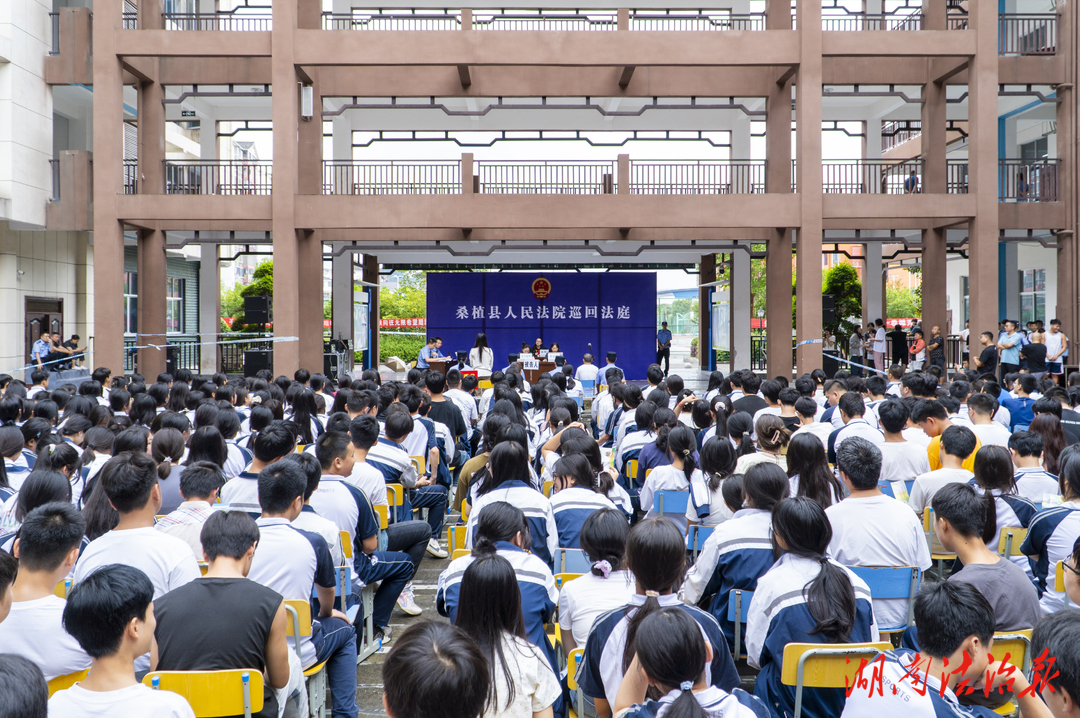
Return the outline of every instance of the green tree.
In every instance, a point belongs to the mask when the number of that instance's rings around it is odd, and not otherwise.
[[[253,273],[253,281],[241,290],[242,297],[267,296],[273,296],[273,260],[265,260],[258,265]]]
[[[380,318],[426,318],[426,272],[404,272],[397,289],[392,291],[385,287],[380,287],[379,302]],[[393,329],[391,334],[380,330],[379,337],[380,361],[384,361],[392,356],[396,356],[407,362],[415,360],[424,344],[424,335],[423,331],[413,334],[407,329]]]
[[[242,319],[243,309],[243,296],[240,294],[244,286],[238,282],[230,288],[226,289],[221,292],[221,304],[220,313],[222,319],[231,318],[235,321],[238,317]],[[221,331],[229,331],[228,326],[223,320]]]
[[[845,337],[850,334],[855,324],[850,319],[861,322],[861,307],[862,289],[857,270],[850,263],[844,262],[832,266],[825,272],[822,285],[822,293],[831,295],[835,299],[836,321],[823,325],[837,336]]]
[[[921,299],[914,290],[905,287],[898,281],[891,281],[886,288],[886,298],[887,316],[891,318],[916,318],[921,316]]]

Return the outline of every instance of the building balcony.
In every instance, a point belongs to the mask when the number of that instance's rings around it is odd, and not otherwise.
[[[44,76],[46,83],[51,85],[72,84],[93,85],[92,58],[92,14],[89,9],[81,7],[62,7],[59,12],[50,14],[52,33],[51,50],[44,63]]]
[[[53,179],[53,199],[47,206],[46,225],[47,230],[85,231],[93,229],[93,186],[92,153],[87,151],[62,151],[58,160],[51,160]]]
[[[269,160],[165,160],[165,194],[174,195],[271,195],[273,163]]]

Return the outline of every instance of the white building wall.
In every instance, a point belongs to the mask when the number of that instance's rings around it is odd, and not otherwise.
[[[1045,318],[1047,322],[1056,316],[1057,310],[1056,304],[1057,294],[1056,249],[1043,247],[1040,243],[1019,243],[1017,255],[1017,270],[1034,269],[1044,269],[1046,273],[1045,294]],[[954,333],[962,330],[962,277],[968,276],[968,261],[956,255],[949,255],[947,266],[947,308],[952,312]],[[996,331],[996,326],[979,328],[979,331]]]

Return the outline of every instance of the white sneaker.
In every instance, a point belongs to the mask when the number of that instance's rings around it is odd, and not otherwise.
[[[436,558],[446,558],[449,554],[442,549],[437,538],[432,537],[429,541],[426,549],[428,554]]]
[[[400,609],[409,616],[417,616],[421,614],[423,609],[418,606],[415,601],[413,585],[410,581],[404,588],[398,598],[397,603]]]

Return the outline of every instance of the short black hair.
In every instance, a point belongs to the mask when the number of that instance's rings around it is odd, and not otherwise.
[[[407,628],[395,641],[382,666],[384,697],[390,712],[396,718],[477,718],[484,712],[488,699],[492,670],[476,642],[462,629],[445,623],[423,620]]]
[[[753,395],[757,394],[761,385],[761,379],[751,371],[745,370],[742,374],[742,386],[745,395]]]
[[[47,718],[48,708],[49,689],[41,670],[27,658],[16,654],[0,654],[0,693],[5,699],[0,705],[0,718]]]
[[[352,442],[357,448],[365,450],[369,449],[377,442],[379,435],[379,428],[377,420],[373,416],[367,415],[361,415],[350,421],[349,430]]]
[[[945,658],[956,652],[967,638],[974,634],[984,646],[989,647],[995,628],[995,618],[993,608],[981,592],[971,584],[959,581],[926,582],[916,596],[914,604],[914,616],[919,629],[919,639],[920,649],[933,658]]]
[[[766,399],[774,403],[778,403],[780,391],[783,387],[778,381],[772,380],[768,380],[761,383],[760,392]]]
[[[974,433],[966,427],[960,426],[950,426],[943,431],[940,438],[940,447],[942,451],[952,456],[965,459],[974,452],[977,444],[977,439]]]
[[[53,571],[57,569],[71,550],[79,547],[86,528],[86,523],[81,513],[69,502],[56,501],[39,506],[26,515],[19,531],[19,560],[22,567],[31,571]]]
[[[880,476],[882,465],[882,453],[873,443],[861,437],[854,436],[844,440],[836,450],[836,462],[839,470],[846,474],[855,490],[869,490],[877,486]]]
[[[1034,431],[1025,430],[1016,432],[1011,435],[1008,442],[1008,448],[1017,452],[1020,457],[1039,457],[1043,452],[1044,448],[1044,444],[1042,435]]]
[[[225,482],[225,477],[220,467],[209,461],[199,461],[192,464],[185,466],[181,473],[179,489],[182,496],[185,500],[200,499],[208,498],[214,490],[220,490]]]
[[[806,397],[800,397],[795,403],[795,409],[798,414],[803,416],[814,417],[817,415],[818,405],[813,399]]]
[[[779,403],[784,406],[792,406],[794,407],[801,398],[797,390],[790,388],[784,388],[779,393]]]
[[[1016,381],[1019,385],[1019,388],[1026,394],[1030,394],[1035,392],[1037,388],[1037,381],[1034,375],[1030,374],[1022,374],[1017,377]]]
[[[120,648],[127,626],[133,618],[144,620],[154,596],[154,588],[149,578],[138,568],[121,564],[111,564],[96,570],[71,589],[63,613],[63,624],[66,631],[73,636],[87,654],[98,659],[115,654]]]
[[[369,408],[373,406],[377,409],[380,407],[379,396],[378,392],[370,390],[359,390],[357,391],[350,391],[347,396],[347,401],[346,405],[349,411],[356,413],[364,412]]]
[[[272,514],[282,514],[289,508],[296,499],[304,495],[306,488],[306,478],[302,469],[296,463],[279,461],[264,468],[258,475],[258,492],[260,505],[263,511]]]
[[[414,421],[408,412],[393,412],[387,414],[385,420],[385,427],[386,437],[392,440],[396,440],[401,439],[409,435],[413,429],[413,425]]]
[[[425,378],[425,385],[428,391],[433,394],[442,394],[446,387],[446,381],[445,376],[441,372],[433,370],[428,372]]]
[[[998,407],[996,399],[988,394],[979,392],[969,396],[967,403],[969,411],[969,414],[974,413],[992,417]]]
[[[893,434],[902,432],[909,418],[909,413],[907,408],[903,402],[894,399],[890,399],[883,402],[877,406],[877,415],[885,431]]]
[[[664,379],[664,374],[662,368],[657,364],[652,364],[647,369],[646,376],[650,384],[656,386]]]
[[[100,471],[100,479],[102,487],[111,504],[121,514],[129,513],[145,507],[150,499],[153,488],[158,485],[158,465],[149,454],[133,452],[123,452],[109,459]]]
[[[1034,415],[1045,414],[1049,414],[1055,416],[1060,420],[1062,413],[1062,407],[1060,401],[1051,397],[1044,395],[1034,402],[1032,409]]]
[[[10,585],[12,585],[17,575],[19,566],[19,561],[11,554],[5,551],[0,551],[0,595],[4,595]]]
[[[862,417],[865,413],[865,406],[862,395],[852,391],[848,391],[841,396],[838,402],[838,406],[841,412],[849,417]]]
[[[260,532],[255,520],[246,511],[215,511],[204,523],[200,532],[200,541],[207,560],[213,561],[221,555],[238,560],[242,558],[250,547],[260,539]]]
[[[1067,608],[1046,616],[1035,626],[1031,641],[1032,655],[1037,657],[1044,654],[1053,659],[1053,671],[1049,671],[1046,680],[1053,690],[1066,690],[1075,703],[1080,695],[1080,617],[1080,610],[1073,608]]]
[[[931,499],[931,506],[936,517],[947,520],[956,532],[966,538],[982,537],[986,527],[986,500],[977,493],[973,487],[965,483],[950,483],[938,490]]]
[[[306,488],[303,496],[305,504],[309,501],[314,492],[318,489],[322,475],[322,466],[316,457],[307,451],[302,453],[293,453],[283,459],[282,462],[290,462],[299,466],[303,472],[306,480]]]
[[[329,431],[319,437],[316,448],[316,457],[323,470],[329,469],[335,459],[345,457],[351,449],[351,439],[349,435],[343,432]]]
[[[944,405],[934,399],[918,399],[911,411],[911,420],[918,424],[931,418],[941,421],[947,419],[948,413]]]
[[[284,422],[274,420],[255,436],[252,447],[255,458],[262,462],[267,463],[284,456],[291,452],[295,446],[295,435],[285,426]]]
[[[878,375],[874,375],[866,379],[865,384],[866,389],[872,396],[880,396],[885,394],[887,390],[887,384],[884,378]]]

